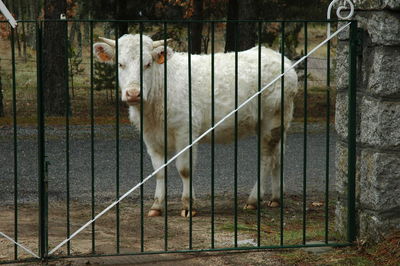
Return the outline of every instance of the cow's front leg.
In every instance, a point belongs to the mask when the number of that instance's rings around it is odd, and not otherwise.
[[[164,171],[162,168],[156,175],[156,187],[154,199],[154,202],[148,214],[148,216],[152,217],[157,216],[161,216],[162,212],[163,204],[165,197],[165,184]],[[164,161],[163,156],[157,153],[153,153],[149,152],[152,161],[153,167],[155,170],[159,168],[163,163]]]
[[[176,165],[178,171],[182,181],[183,186],[182,199],[182,206],[181,217],[190,217],[190,199],[192,199],[192,216],[195,216],[197,213],[194,207],[195,193],[192,185],[192,197],[190,197],[190,161],[189,150],[177,158]],[[195,162],[196,153],[196,149],[192,147],[192,176],[193,174],[193,170]]]

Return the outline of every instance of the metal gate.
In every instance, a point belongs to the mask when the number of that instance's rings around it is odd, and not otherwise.
[[[259,84],[258,92],[240,105],[237,100],[231,112],[224,118],[236,117],[234,147],[222,147],[233,155],[231,187],[222,193],[216,187],[218,166],[215,162],[217,153],[213,136],[211,146],[207,148],[209,167],[204,170],[209,176],[197,185],[208,186],[208,195],[201,197],[200,217],[192,217],[192,199],[189,206],[188,219],[176,217],[176,197],[169,198],[168,174],[166,165],[175,160],[181,153],[168,157],[168,150],[164,149],[164,164],[155,171],[146,170],[148,159],[145,154],[143,129],[138,133],[135,152],[125,150],[131,143],[125,140],[132,136],[133,129],[122,120],[128,112],[120,113],[122,106],[118,100],[113,103],[114,115],[111,126],[96,125],[94,80],[95,73],[93,51],[97,23],[113,23],[114,33],[118,37],[118,21],[70,20],[55,21],[18,21],[22,23],[34,25],[36,33],[35,56],[30,67],[36,71],[36,118],[27,122],[17,113],[18,93],[23,71],[18,69],[15,44],[15,30],[10,28],[10,77],[12,109],[10,127],[5,127],[1,154],[8,166],[2,174],[3,184],[3,197],[12,196],[1,204],[4,215],[0,227],[0,234],[4,238],[0,263],[51,258],[66,257],[208,251],[307,247],[316,246],[342,246],[351,244],[355,239],[355,131],[357,22],[342,20],[337,30],[310,50],[308,42],[309,24],[336,25],[339,21],[200,21],[210,27],[210,50],[211,87],[214,92],[214,73],[221,71],[215,68],[214,61],[217,26],[222,23],[253,23],[258,33],[258,43],[262,45],[261,32],[264,26],[272,24],[279,29],[279,49],[281,53],[281,74],[267,84]],[[303,64],[303,104],[304,110],[301,127],[303,150],[297,151],[301,159],[302,174],[295,186],[301,187],[301,195],[294,196],[284,189],[287,167],[296,163],[284,161],[289,150],[280,154],[280,209],[258,208],[254,211],[241,211],[242,195],[239,189],[241,160],[250,156],[240,154],[241,147],[237,134],[237,111],[253,99],[258,101],[259,111],[261,93],[275,83],[281,84],[281,109],[284,105],[285,73],[290,70],[284,68],[285,42],[285,30],[293,24],[302,24],[304,40],[303,56],[293,64],[293,68]],[[87,111],[86,122],[77,127],[72,114],[71,81],[66,80],[65,88],[66,110],[62,126],[53,126],[51,118],[45,116],[43,85],[42,67],[43,23],[77,23],[88,26],[90,32],[88,70]],[[348,233],[345,239],[336,236],[333,228],[330,186],[331,152],[331,39],[349,28],[349,37],[348,170]],[[321,161],[324,165],[323,199],[317,202],[308,191],[309,140],[308,103],[309,78],[308,57],[321,48],[326,47],[326,78],[323,92],[326,100],[326,114],[324,120],[324,155]],[[164,53],[167,54],[168,29],[179,24],[186,31],[188,43],[189,81],[189,119],[191,128],[191,68],[196,67],[191,64],[190,41],[191,25],[197,21],[128,21],[139,33],[141,42],[148,26],[158,24],[164,40]],[[145,212],[149,207],[144,184],[159,171],[164,171],[166,184],[163,218],[146,218]],[[257,202],[261,204],[260,193],[260,126],[251,155],[256,159],[254,181],[258,179]],[[214,120],[214,113],[218,111],[213,108],[210,128],[197,138],[192,138],[191,130],[188,145],[182,152],[189,151],[192,160],[192,146],[209,133],[214,136],[214,130],[223,122]],[[104,172],[111,173],[108,168],[97,163],[96,156],[104,156],[100,149],[112,154],[101,162],[105,164],[111,161],[114,180],[104,176]],[[130,175],[136,177],[135,183],[130,176],[122,181],[122,169],[135,160],[134,172]],[[112,92],[119,100],[118,69],[114,66],[115,80]],[[235,80],[237,96],[238,68],[236,50]],[[281,132],[281,151],[286,146],[283,129]],[[167,122],[165,118],[164,142],[168,141]],[[98,131],[107,131],[114,135],[111,140]],[[71,70],[71,64],[66,63],[66,77]],[[87,167],[86,177],[78,168]],[[190,178],[190,198],[192,198],[192,179]],[[309,240],[320,240],[322,243],[308,243]],[[103,177],[114,184],[102,183]],[[281,111],[281,129],[285,126]],[[164,106],[170,96],[165,93]],[[313,214],[313,208],[318,208],[318,215]],[[136,196],[127,198],[134,192],[139,192]],[[181,237],[178,243],[173,239],[177,236]],[[168,72],[167,59],[163,62]],[[115,47],[118,58],[118,40]],[[38,153],[35,157],[31,157],[33,151]],[[139,78],[143,81],[143,69]],[[21,165],[29,163],[20,171]],[[32,120],[37,128],[32,128]],[[188,242],[181,243],[182,238]]]

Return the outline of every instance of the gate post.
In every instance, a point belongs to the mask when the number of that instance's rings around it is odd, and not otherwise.
[[[47,164],[45,156],[45,133],[44,110],[43,82],[42,69],[42,27],[41,23],[36,23],[36,50],[37,72],[37,117],[38,139],[38,188],[39,220],[39,254],[40,258],[45,259],[48,253],[48,225],[47,221],[48,211],[48,199],[47,195],[48,191],[47,182]]]
[[[357,32],[357,21],[352,21],[350,25],[350,34],[349,57],[349,79],[348,102],[348,186],[347,207],[348,215],[347,241],[351,243],[356,240],[356,196],[355,198],[356,191],[355,187],[356,173],[356,103],[357,59],[357,47],[358,43]]]

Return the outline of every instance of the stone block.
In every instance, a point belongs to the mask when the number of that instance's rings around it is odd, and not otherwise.
[[[355,6],[355,8],[360,9],[366,9],[364,10],[373,9],[388,9],[399,10],[400,8],[400,0],[379,0],[381,1],[373,0],[353,0],[353,2]]]
[[[360,124],[361,132],[361,142],[369,146],[373,146],[380,149],[389,149],[400,148],[400,106],[399,102],[380,101],[377,99],[364,97],[362,100],[361,109],[361,126]],[[344,134],[341,126],[345,122],[336,122],[338,133]],[[339,116],[338,118],[343,119]]]
[[[367,82],[367,91],[372,95],[379,97],[399,97],[400,95],[400,47],[384,47],[376,47],[372,49],[370,54],[371,62],[368,64],[370,69]]]
[[[363,150],[361,154],[361,173],[362,179],[360,183],[361,187],[360,203],[363,208],[375,211],[383,216],[396,216],[400,219],[400,158],[400,154],[390,154],[371,151],[367,150]]]
[[[340,197],[345,194],[346,194],[347,190],[348,178],[347,174],[348,170],[348,150],[346,146],[345,147],[345,143],[337,142],[336,147],[335,160],[336,176],[335,180],[336,184],[336,191],[340,194],[338,194]]]
[[[337,133],[339,137],[343,139],[347,139],[348,135],[348,97],[347,92],[338,92],[336,96],[335,119],[335,128]]]
[[[366,210],[362,210],[360,213],[359,231],[360,238],[368,241],[374,243],[383,240],[384,236],[388,233],[394,230],[400,230],[400,219],[399,217],[391,219],[386,218],[381,216],[375,212]]]
[[[350,27],[348,26],[339,33],[338,33],[337,37],[338,35],[338,40],[343,41],[348,41],[350,36]],[[338,29],[339,29],[343,26],[349,22],[338,22],[337,30]],[[332,33],[334,32],[332,29]]]
[[[348,148],[346,143],[341,142],[337,142],[336,147],[336,155],[335,160],[336,176],[335,180],[336,184],[336,190],[338,194],[338,198],[343,199],[347,199],[348,181]],[[360,177],[362,161],[360,160],[361,152],[358,152],[356,156],[356,197],[358,200],[361,190],[360,181]]]
[[[367,32],[370,37],[372,46],[379,45],[400,45],[400,12],[382,11],[378,11],[374,12],[357,12],[355,17],[359,22],[359,27],[360,27],[367,31]]]
[[[341,236],[346,236],[347,228],[347,222],[348,216],[347,212],[348,196],[348,149],[347,144],[339,141],[336,144],[336,154],[335,161],[336,173],[335,177],[336,187],[336,198],[335,221],[335,226],[337,233]],[[359,204],[360,200],[361,189],[360,182],[360,170],[362,162],[360,159],[360,153],[357,154],[356,163],[356,208],[358,209]]]
[[[343,90],[347,90],[349,86],[349,45],[348,41],[339,41],[338,44],[336,54],[336,68],[335,68],[337,91]]]
[[[336,203],[335,212],[335,230],[337,234],[339,237],[340,238],[344,240],[346,239],[347,231],[347,221],[348,217],[347,212],[347,208],[345,202],[341,201],[337,201]]]
[[[339,137],[343,140],[347,140],[348,136],[348,98],[347,91],[337,92],[336,98],[335,125],[336,131]],[[357,95],[356,118],[356,141],[360,143],[360,111],[359,111],[362,98],[360,95]]]

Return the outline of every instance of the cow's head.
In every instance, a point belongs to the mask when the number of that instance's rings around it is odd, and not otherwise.
[[[142,96],[144,101],[148,100],[149,93],[153,86],[154,76],[159,74],[165,60],[164,40],[158,41],[154,41],[149,37],[144,35],[142,40],[143,46],[142,52],[143,52],[142,60],[143,64],[140,64],[140,35],[133,35],[127,34],[118,39],[118,62],[119,84],[121,91],[122,101],[124,101],[131,105],[140,103],[140,99]],[[95,55],[100,62],[109,63],[115,63],[116,59],[115,53],[116,49],[116,41],[100,37],[103,42],[94,43],[94,51]],[[141,94],[140,79],[140,75],[141,67],[143,72],[143,90]],[[167,60],[172,56],[173,52],[171,48],[167,47]]]

